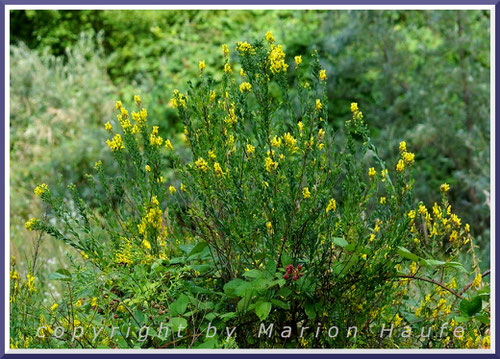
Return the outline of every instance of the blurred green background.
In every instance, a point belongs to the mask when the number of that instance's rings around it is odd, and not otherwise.
[[[185,90],[187,80],[197,80],[199,60],[206,60],[208,73],[221,80],[223,64],[221,45],[226,42],[232,50],[236,41],[262,38],[266,31],[272,31],[277,41],[284,45],[289,64],[295,55],[304,55],[304,66],[308,55],[317,48],[323,67],[327,70],[330,124],[339,129],[349,116],[349,102],[359,102],[375,142],[388,163],[396,163],[398,142],[406,139],[409,150],[416,153],[415,186],[416,197],[429,206],[439,199],[439,184],[446,182],[453,186],[450,195],[454,211],[470,224],[478,245],[483,268],[489,267],[490,215],[490,11],[227,11],[155,11],[87,10],[79,11],[19,10],[10,12],[11,28],[10,63],[11,251],[21,265],[31,258],[36,236],[24,229],[24,222],[32,216],[42,217],[44,211],[39,200],[34,198],[33,188],[44,181],[55,191],[71,182],[82,183],[96,160],[110,157],[104,145],[106,137],[103,124],[114,119],[114,100],[121,99],[128,105],[136,93],[141,95],[153,123],[161,125],[162,135],[178,141],[182,126],[168,103],[173,89]],[[51,266],[64,259],[68,248],[45,238],[41,247],[44,266]],[[93,194],[83,187],[83,195],[90,200]]]

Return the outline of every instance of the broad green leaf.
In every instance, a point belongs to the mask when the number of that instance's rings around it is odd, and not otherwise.
[[[271,310],[272,306],[273,305],[269,302],[258,302],[255,308],[255,312],[261,321],[265,320],[268,316]]]
[[[476,296],[471,299],[472,300],[463,299],[461,303],[460,304],[460,310],[465,314],[469,316],[472,316],[482,310],[482,301],[480,296]]]
[[[185,330],[187,327],[187,321],[185,318],[179,317],[174,317],[168,322],[168,326],[174,331],[176,332],[178,331],[180,327],[182,327],[181,331]]]
[[[170,306],[171,311],[173,316],[184,314],[186,310],[188,305],[189,299],[185,294],[181,294],[177,300],[173,303]]]
[[[335,244],[341,247],[345,247],[350,244],[343,238],[339,237],[334,237],[333,240],[334,244]]]

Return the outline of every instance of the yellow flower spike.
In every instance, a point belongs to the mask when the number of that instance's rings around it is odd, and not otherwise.
[[[369,177],[371,177],[372,178],[376,176],[376,170],[372,167],[370,168],[369,169],[368,173]]]
[[[321,81],[326,81],[327,79],[326,70],[323,69],[321,70],[320,71],[319,77]]]
[[[165,142],[165,148],[170,151],[173,151],[174,149],[172,145],[170,140],[168,138]]]
[[[59,304],[55,303],[51,306],[50,310],[51,308],[51,311],[55,311],[58,307],[58,305]]]
[[[112,140],[107,139],[106,143],[108,146],[113,152],[121,150],[125,148],[122,138],[120,134],[116,134],[113,138]]]
[[[479,288],[482,282],[482,276],[479,272],[474,279],[471,286],[477,288]]]
[[[48,192],[48,188],[47,184],[43,183],[44,184],[39,185],[34,189],[34,193],[38,196],[41,197],[47,190]]]
[[[397,164],[396,167],[396,171],[401,172],[404,170],[405,166],[404,161],[401,159],[400,159]]]
[[[223,54],[226,58],[229,54],[229,49],[227,45],[225,44],[223,44],[222,47]]]
[[[358,103],[356,103],[352,102],[350,108],[352,113],[354,113],[358,111],[359,110],[358,107]]]
[[[197,169],[203,171],[201,172],[206,172],[208,169],[208,164],[204,159],[200,157],[200,159],[199,157],[195,163],[195,165]]]
[[[386,197],[380,197],[380,202],[379,200],[380,204],[386,204]]]
[[[200,71],[203,72],[206,67],[205,60],[201,61],[200,61],[198,65]]]
[[[142,106],[142,102],[140,97],[139,95],[135,95],[134,98],[134,102],[137,106],[141,107],[139,106]]]
[[[317,111],[321,111],[323,107],[321,102],[320,99],[316,99],[316,102],[315,107]]]
[[[107,131],[111,131],[112,130],[112,126],[109,121],[105,123],[105,128]]]
[[[308,188],[309,187],[304,187],[302,191],[303,198],[306,199],[310,198],[311,194]]]
[[[174,195],[176,192],[176,191],[175,187],[171,185],[170,187],[169,185],[169,190],[170,194]]]
[[[326,213],[329,213],[331,211],[336,211],[336,207],[337,208],[335,199],[331,198],[326,208]]]
[[[302,62],[302,57],[300,56],[295,56],[294,59],[296,64],[296,68],[295,66],[296,70]]]
[[[149,241],[145,239],[142,242],[142,244],[145,248],[149,250],[151,249],[151,245]]]
[[[247,82],[243,82],[240,86],[239,88],[241,93],[246,92],[250,92],[252,87],[252,85],[251,84]]]
[[[230,74],[228,73],[232,73],[232,69],[230,65],[227,62],[224,66],[224,72]]]
[[[265,35],[266,39],[269,43],[273,43],[275,40],[273,35],[271,31],[267,31]]]
[[[215,162],[214,165],[214,171],[217,176],[220,177],[224,176],[225,174],[222,169],[219,163],[217,162]]]
[[[403,153],[407,151],[406,143],[405,141],[401,141],[399,145],[399,150],[402,154]]]
[[[187,191],[185,186],[182,182],[180,185],[180,189],[182,192],[186,192]]]
[[[216,95],[215,91],[212,90],[210,93],[209,99],[211,103],[212,102],[215,100]]]
[[[116,101],[116,102],[115,106],[117,110],[120,110],[122,107],[123,106],[121,101]]]
[[[449,191],[450,187],[450,185],[446,183],[444,183],[440,186],[440,190],[444,193],[447,193]]]
[[[274,74],[282,72],[286,72],[288,68],[288,64],[285,63],[285,54],[281,45],[277,45],[271,44],[271,50],[268,57],[270,70]]]
[[[254,146],[250,144],[246,144],[246,150],[248,155],[250,155],[254,153],[255,152],[255,148]]]
[[[151,168],[148,164],[147,166],[146,164],[145,169],[147,172],[151,172]]]

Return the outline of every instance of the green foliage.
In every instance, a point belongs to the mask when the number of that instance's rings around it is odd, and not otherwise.
[[[29,347],[253,348],[302,347],[337,348],[473,348],[489,346],[489,287],[481,275],[470,227],[451,211],[448,185],[441,185],[441,198],[429,209],[414,198],[415,181],[413,174],[419,157],[406,149],[412,147],[401,141],[396,160],[385,162],[369,132],[370,116],[362,113],[354,101],[342,127],[332,126],[329,120],[327,80],[316,51],[293,64],[270,32],[264,39],[237,43],[234,57],[224,47],[220,54],[220,82],[203,62],[199,63],[195,82],[188,82],[187,91],[174,91],[170,102],[184,127],[184,143],[163,139],[159,127],[152,124],[139,96],[134,96],[135,110],[129,112],[119,100],[116,104],[117,120],[106,125],[109,135],[107,142],[114,161],[98,161],[84,183],[69,186],[66,197],[43,183],[34,189],[46,208],[48,218],[34,218],[25,223],[28,230],[47,234],[80,252],[80,260],[71,259],[70,270],[60,270],[48,277],[61,283],[61,295],[55,308],[41,301],[39,283],[31,271],[25,281],[12,267],[11,297],[11,345]],[[463,338],[433,336],[429,338],[395,336],[380,338],[380,326],[393,324],[400,331],[406,326],[439,327],[443,321],[464,328]],[[77,326],[118,326],[123,334],[129,321],[135,328],[129,338],[105,333],[94,342],[91,330],[74,342],[70,334]],[[310,330],[299,336],[303,327],[318,328],[335,324],[341,334],[333,338]],[[149,326],[157,330],[163,322],[172,330],[166,335],[151,334],[143,340],[140,328]],[[279,333],[273,336],[260,335],[260,324],[272,323]],[[27,330],[45,325],[47,338],[39,338]],[[96,207],[89,205],[80,192],[90,187]],[[60,324],[70,332],[58,339],[51,334]],[[29,326],[21,326],[28,305],[32,308]],[[278,335],[288,327],[291,335],[286,341]],[[233,337],[226,338],[226,327],[236,327]],[[353,325],[363,333],[345,336]],[[104,171],[110,165],[119,170],[113,174]],[[206,336],[212,327],[217,330],[213,337]],[[236,74],[237,61],[243,72]]]

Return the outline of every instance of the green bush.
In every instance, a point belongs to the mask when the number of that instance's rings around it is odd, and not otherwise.
[[[264,39],[236,44],[236,54],[242,70],[238,76],[228,48],[224,45],[221,84],[215,82],[204,59],[198,65],[197,83],[189,85],[187,92],[174,91],[171,102],[183,124],[187,153],[169,139],[162,138],[158,126],[152,126],[139,96],[134,97],[136,110],[130,113],[120,101],[116,102],[117,122],[104,125],[109,133],[108,146],[120,171],[114,176],[104,171],[109,161],[95,163],[95,174],[87,176],[87,184],[69,185],[69,199],[64,199],[57,190],[42,183],[34,189],[47,211],[47,218],[31,218],[25,228],[48,234],[79,251],[79,258],[71,258],[71,267],[51,274],[48,278],[61,282],[61,297],[54,302],[41,300],[44,284],[31,271],[24,280],[13,267],[11,274],[11,347],[46,347],[263,348],[468,348],[489,347],[489,286],[481,275],[469,226],[453,212],[448,200],[449,184],[440,185],[440,199],[430,209],[413,198],[414,179],[412,175],[417,156],[409,151],[412,142],[398,144],[399,159],[386,165],[370,136],[365,116],[354,101],[342,129],[333,129],[328,120],[327,73],[321,67],[317,53],[296,56],[292,63],[269,31]],[[409,325],[419,334],[421,326],[435,330],[430,338],[395,336],[380,338],[381,324],[403,331]],[[91,326],[117,327],[122,335],[112,336],[107,329],[94,341]],[[85,188],[91,188],[99,205],[93,210],[79,194]],[[270,337],[261,334],[263,324],[267,329],[271,322],[278,334]],[[86,328],[85,333],[74,341],[71,334],[78,327]],[[170,328],[168,336],[157,335],[161,323]],[[332,338],[326,332],[334,324],[341,334]],[[438,335],[442,322],[450,323],[444,337]],[[36,337],[33,328],[44,327],[45,338]],[[452,333],[460,326],[465,334],[457,339]],[[225,327],[236,328],[230,339],[226,337]],[[55,337],[58,326],[67,329],[62,337]],[[359,334],[346,335],[352,326],[359,328]],[[153,328],[146,339],[141,327]],[[214,327],[218,331],[212,338],[206,335]],[[133,328],[128,338],[124,334],[130,324]],[[297,79],[290,86],[289,74]],[[344,145],[337,143],[337,138],[345,138]]]

